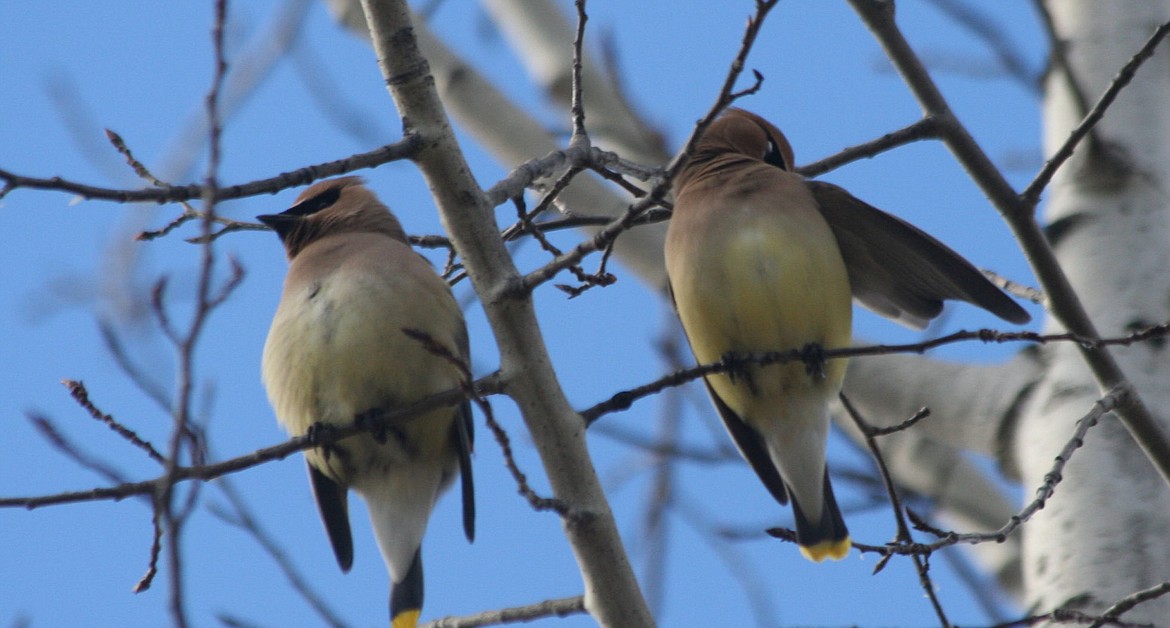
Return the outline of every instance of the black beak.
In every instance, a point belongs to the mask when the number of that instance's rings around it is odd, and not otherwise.
[[[256,216],[257,220],[273,229],[280,237],[284,238],[295,226],[301,220],[301,216],[292,215],[285,213],[279,214],[268,214]]]

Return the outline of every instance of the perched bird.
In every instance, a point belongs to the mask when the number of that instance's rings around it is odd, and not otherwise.
[[[264,385],[279,422],[291,435],[302,435],[321,426],[344,426],[460,386],[461,370],[450,358],[469,361],[469,343],[463,316],[447,285],[409,245],[400,223],[357,176],[319,182],[303,192],[292,207],[282,213],[257,217],[280,236],[290,262],[282,296],[263,351],[262,370]],[[474,535],[474,496],[470,456],[473,426],[468,402],[459,406],[438,409],[391,426],[382,433],[365,433],[305,452],[311,486],[336,557],[343,573],[352,567],[353,546],[348,517],[347,492],[351,487],[365,499],[379,547],[391,577],[390,614],[393,628],[414,627],[423,603],[421,543],[434,503],[459,472],[461,476],[464,532],[470,541]],[[405,330],[423,333],[426,337],[411,337]]]
[[[792,503],[801,554],[814,561],[844,558],[852,544],[830,484],[825,459],[830,404],[841,388],[847,361],[838,358],[817,364],[818,350],[845,348],[851,343],[851,295],[876,312],[918,329],[940,313],[943,299],[966,300],[1016,324],[1029,321],[1029,315],[958,254],[920,230],[857,199],[838,186],[806,180],[794,172],[793,150],[779,129],[756,114],[731,108],[711,125],[701,137],[692,158],[674,181],[675,203],[665,242],[665,262],[674,303],[696,360],[707,365],[741,353],[804,349],[810,362],[737,367],[704,378],[711,398],[740,452],[779,504]]]

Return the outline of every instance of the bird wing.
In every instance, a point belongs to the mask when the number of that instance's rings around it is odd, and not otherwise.
[[[452,426],[455,445],[460,466],[463,515],[463,524],[466,537],[469,541],[473,541],[475,534],[475,508],[474,485],[470,454],[473,449],[474,437],[474,425],[469,401],[465,401],[459,408]]]
[[[339,565],[343,572],[348,572],[353,565],[353,542],[348,517],[347,489],[326,476],[311,463],[307,463],[308,469],[315,500]]]
[[[838,186],[818,181],[806,181],[821,211],[836,237],[847,268],[854,296],[868,308],[908,326],[920,329],[941,312],[943,299],[963,300],[978,306],[1009,322],[1020,324],[1028,322],[1031,316],[959,254],[925,232],[902,220],[865,203]]]
[[[749,464],[775,499],[781,504],[787,504],[788,500],[787,490],[780,474],[768,453],[764,438],[753,428],[744,422],[718,395],[705,377],[704,382],[716,408],[728,432],[731,436],[741,454]]]

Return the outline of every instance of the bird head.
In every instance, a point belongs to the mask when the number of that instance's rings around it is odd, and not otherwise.
[[[709,127],[700,139],[697,149],[697,156],[716,156],[729,153],[739,154],[791,172],[795,167],[792,147],[782,132],[771,123],[754,113],[738,108],[730,108]]]
[[[350,176],[319,182],[311,186],[301,193],[290,208],[281,213],[256,216],[258,220],[272,228],[282,240],[290,261],[310,242],[326,236],[350,232],[381,233],[396,240],[407,242],[406,234],[398,221],[389,210],[364,184],[360,177]]]

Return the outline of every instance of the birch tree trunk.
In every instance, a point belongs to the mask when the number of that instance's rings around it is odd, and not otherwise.
[[[1165,46],[1145,65],[1096,128],[1096,141],[1082,147],[1052,182],[1046,215],[1051,240],[1061,263],[1103,336],[1119,335],[1166,319],[1170,304],[1170,70],[1170,52]],[[1121,425],[1108,414],[1065,468],[1063,479],[1048,506],[1023,528],[1025,606],[1045,609],[1061,606],[1099,613],[1124,596],[1170,579],[1170,491]],[[1045,149],[1050,154],[1085,114],[1070,88],[1070,78],[1092,102],[1155,29],[1170,18],[1170,2],[1127,2],[1123,0],[1063,0],[1048,3],[1056,30],[1063,39],[1072,77],[1055,70],[1048,77],[1044,107]],[[1041,486],[1058,450],[1070,436],[1075,423],[1100,395],[1074,345],[1065,344],[1044,349],[1049,366],[1020,418],[1012,450],[1025,487]],[[1170,368],[1163,341],[1115,349],[1115,356],[1164,425],[1170,405]],[[1170,616],[1170,597],[1136,608],[1125,620],[1162,625]],[[1057,324],[1049,319],[1046,329],[1058,332]]]

